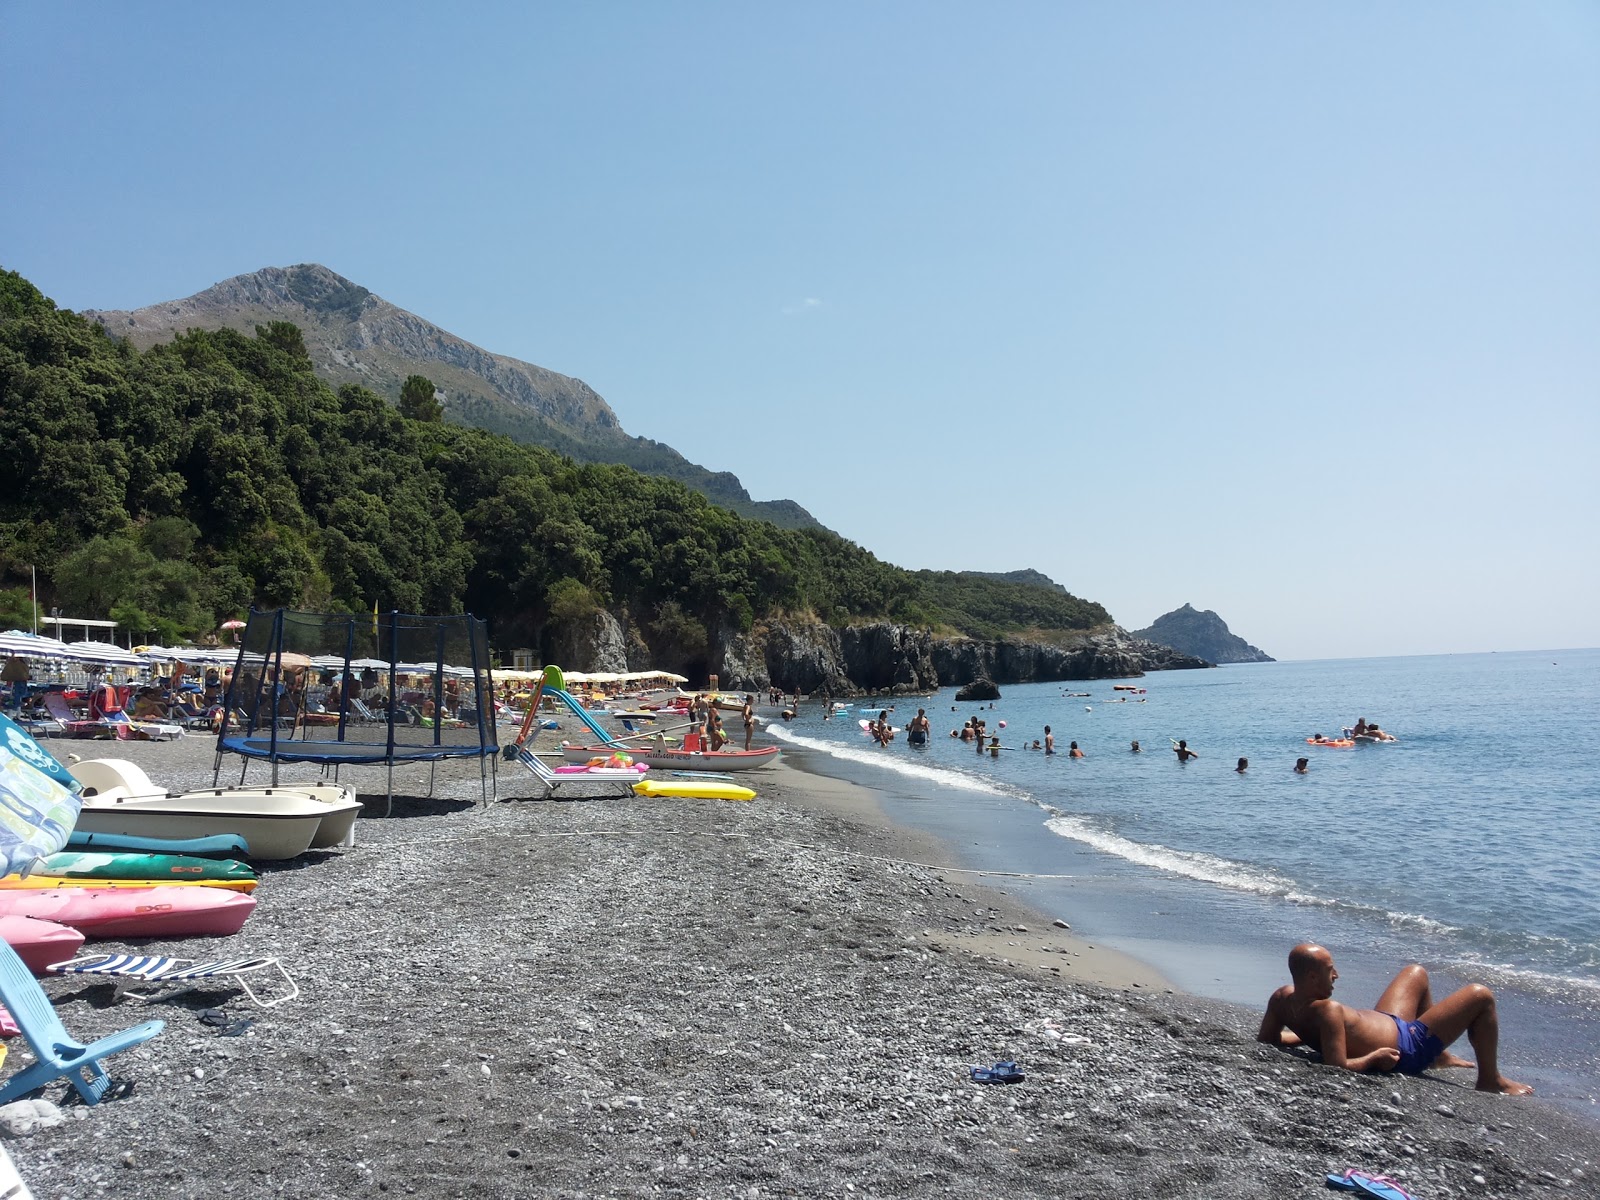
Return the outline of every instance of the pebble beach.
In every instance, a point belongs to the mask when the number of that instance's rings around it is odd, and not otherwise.
[[[163,1035],[109,1062],[132,1092],[92,1108],[67,1104],[64,1082],[45,1089],[68,1119],[6,1145],[38,1198],[399,1195],[431,1197],[1324,1196],[1324,1175],[1354,1167],[1391,1176],[1417,1197],[1600,1194],[1600,1126],[1547,1103],[1475,1093],[1470,1070],[1420,1077],[1356,1076],[1253,1042],[1257,1013],[1177,993],[1148,968],[1078,937],[1071,912],[1032,912],[1007,895],[1005,877],[953,870],[940,842],[889,825],[867,789],[780,765],[742,777],[761,793],[754,803],[630,797],[548,801],[516,764],[499,763],[496,801],[481,803],[477,764],[441,767],[430,798],[426,768],[398,771],[394,816],[359,820],[354,847],[263,865],[256,913],[235,938],[146,945],[183,956],[276,954],[300,983],[300,998],[266,1011],[223,989],[152,1005],[113,1004],[110,986],[58,978],[44,983],[69,1031],[86,1040],[156,1016],[166,1019]],[[193,736],[171,743],[45,742],[58,755],[128,757],[173,790],[211,784],[214,742]],[[1014,1059],[1026,1078],[1012,1085],[979,1086],[968,1069]],[[381,770],[345,774],[380,812]],[[200,1012],[219,1007],[248,1028],[203,1025]],[[284,767],[282,782],[315,778],[315,768]],[[223,782],[238,781],[238,759],[226,760]]]

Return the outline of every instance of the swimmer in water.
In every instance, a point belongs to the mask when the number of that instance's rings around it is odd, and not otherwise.
[[[1076,741],[1071,741],[1069,749],[1069,758],[1080,759],[1084,757],[1084,753],[1079,747]]]
[[[1052,756],[1055,752],[1055,740],[1050,726],[1047,725],[1044,730],[1045,735],[1044,740],[1044,753]]]
[[[1301,757],[1296,760],[1294,772],[1301,774],[1307,774],[1309,771],[1309,758]]]
[[[1240,757],[1238,760],[1238,764],[1236,767],[1236,773],[1242,774],[1246,772],[1248,768],[1248,760],[1244,757]]]
[[[1198,757],[1197,753],[1189,749],[1185,740],[1179,740],[1174,749],[1177,759],[1180,764],[1185,764],[1191,759]]]
[[[1135,740],[1131,743],[1130,752],[1135,754],[1143,752],[1142,751],[1139,741]]]

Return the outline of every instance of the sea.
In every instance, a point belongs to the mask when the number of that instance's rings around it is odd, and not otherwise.
[[[1328,946],[1340,971],[1338,998],[1369,1007],[1398,967],[1414,960],[1430,968],[1436,998],[1464,981],[1488,982],[1500,998],[1502,1070],[1566,1106],[1600,1114],[1600,649],[1268,663],[1153,674],[1135,679],[1008,685],[994,704],[956,703],[953,690],[896,700],[889,719],[899,727],[925,707],[934,730],[928,746],[878,745],[858,726],[890,703],[869,698],[824,721],[820,701],[803,702],[795,719],[766,726],[794,764],[870,786],[893,821],[943,838],[952,868],[996,872],[988,880],[1044,913],[1068,920],[1077,934],[1143,960],[1184,991],[1261,1009],[1270,990],[1287,980],[1286,951],[1301,940]],[[1362,717],[1399,740],[1340,749],[1306,743],[1314,733],[1334,737]],[[976,714],[1002,739],[997,757],[948,735]],[[1049,724],[1059,753],[1030,749]],[[1184,765],[1173,751],[1178,738],[1199,754]],[[1446,1074],[1470,1086],[1470,1071]],[[1074,740],[1085,757],[1067,757]]]

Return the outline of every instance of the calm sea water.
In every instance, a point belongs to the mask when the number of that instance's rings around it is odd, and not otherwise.
[[[1401,961],[1422,960],[1447,980],[1483,979],[1501,991],[1508,1049],[1543,1092],[1590,1103],[1600,1088],[1600,817],[1600,650],[1570,651],[1268,664],[1157,674],[1133,681],[1007,686],[996,705],[955,704],[952,692],[896,704],[895,725],[926,706],[936,733],[929,747],[876,747],[855,722],[882,706],[870,703],[825,722],[814,703],[771,734],[812,766],[876,786],[895,818],[942,835],[965,865],[1033,874],[1017,891],[1041,907],[1070,914],[1076,928],[1146,959],[1188,990],[1244,1002],[1259,1001],[1282,977],[1287,946],[1306,937],[1330,945],[1340,962],[1344,999],[1368,1004]],[[1028,746],[1051,724],[1062,752],[1075,739],[1087,754],[1081,761],[1019,748],[992,758],[946,735],[980,711],[1007,748]],[[1400,741],[1338,750],[1304,743],[1315,731],[1333,736],[1360,716],[1379,723]],[[1201,757],[1179,766],[1171,746],[1183,737]],[[1144,695],[1114,692],[1112,682],[1137,682]],[[1301,755],[1310,759],[1309,775],[1291,770]]]

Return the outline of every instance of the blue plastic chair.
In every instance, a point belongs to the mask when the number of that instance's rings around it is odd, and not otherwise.
[[[58,1076],[66,1076],[87,1105],[97,1104],[113,1083],[100,1060],[148,1041],[162,1031],[165,1021],[153,1020],[85,1045],[73,1039],[62,1024],[50,1000],[27,967],[8,943],[0,940],[0,998],[22,1032],[37,1061],[14,1075],[0,1090],[0,1106],[40,1089]]]

